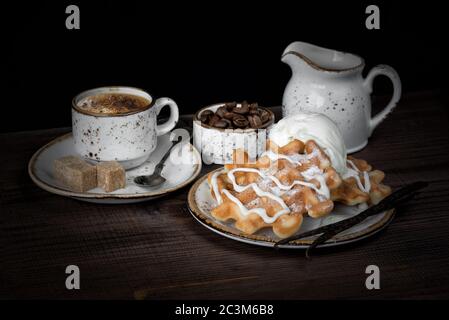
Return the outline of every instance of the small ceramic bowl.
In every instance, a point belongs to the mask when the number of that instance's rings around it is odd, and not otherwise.
[[[256,129],[251,128],[245,129],[225,129],[217,128],[201,123],[200,118],[201,114],[206,110],[216,111],[220,107],[225,105],[225,103],[219,103],[200,109],[195,115],[193,121],[193,139],[194,145],[201,154],[204,164],[221,164],[232,163],[233,149],[244,149],[248,154],[251,159],[254,159],[265,151],[267,137],[269,129],[274,122],[274,115],[272,111],[267,108],[262,108],[270,112],[270,119],[262,128]]]

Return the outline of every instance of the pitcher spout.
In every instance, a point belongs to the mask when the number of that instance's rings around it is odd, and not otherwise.
[[[293,70],[302,66],[313,68],[319,71],[334,72],[340,72],[362,70],[364,66],[364,60],[360,57],[354,54],[347,53],[321,47],[303,42],[293,42],[285,49],[280,60],[289,65]]]
[[[294,70],[301,66],[305,61],[303,56],[301,52],[301,42],[293,42],[285,49],[282,55],[281,60],[284,64],[285,63],[290,66],[291,69]]]

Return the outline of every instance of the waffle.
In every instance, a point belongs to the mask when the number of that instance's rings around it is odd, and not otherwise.
[[[305,142],[294,140],[283,147],[279,147],[271,141],[267,141],[267,151],[254,162],[249,159],[247,153],[239,149],[233,151],[233,163],[225,165],[223,170],[210,173],[208,179],[212,195],[217,202],[217,206],[211,211],[212,216],[218,220],[223,221],[233,220],[236,228],[246,234],[252,234],[263,228],[271,228],[278,237],[283,238],[290,236],[299,230],[305,216],[320,218],[331,213],[334,207],[334,202],[340,202],[350,206],[363,203],[374,204],[378,202],[391,192],[390,188],[381,184],[384,177],[383,171],[373,170],[366,161],[348,157],[348,172],[342,178],[332,166],[330,159],[322,149],[312,140]]]
[[[384,171],[376,170],[372,170],[372,166],[368,164],[365,160],[357,159],[348,155],[348,164],[349,174],[345,178],[339,188],[332,191],[331,196],[331,200],[343,203],[347,205],[355,205],[363,203],[367,203],[369,205],[374,205],[380,202],[384,198],[391,193],[391,187],[381,184],[385,177]],[[358,175],[358,179],[351,175]]]

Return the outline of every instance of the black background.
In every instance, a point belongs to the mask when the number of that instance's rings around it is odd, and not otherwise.
[[[3,114],[0,125],[2,132],[69,126],[71,98],[79,92],[93,87],[109,85],[129,85],[146,89],[155,97],[168,96],[177,101],[181,113],[191,113],[205,105],[222,101],[243,100],[256,101],[265,106],[280,105],[284,88],[290,76],[290,68],[279,60],[285,47],[293,41],[304,41],[361,55],[366,61],[365,73],[373,66],[380,63],[392,65],[400,73],[404,92],[444,88],[443,44],[447,42],[444,9],[432,2],[370,2],[256,1],[161,2],[103,1],[54,2],[1,4],[2,52],[1,66]],[[65,7],[70,4],[78,4],[81,14],[81,30],[68,30],[65,26]],[[367,30],[365,26],[365,7],[370,4],[376,4],[380,7],[381,30]],[[375,85],[375,93],[386,94],[392,89],[387,79],[378,79]]]

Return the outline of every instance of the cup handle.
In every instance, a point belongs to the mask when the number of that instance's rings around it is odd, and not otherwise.
[[[376,76],[381,75],[387,76],[392,81],[393,87],[393,93],[392,97],[390,101],[385,108],[374,117],[369,120],[369,133],[370,137],[374,130],[386,117],[392,110],[395,107],[401,96],[401,92],[402,88],[400,78],[397,72],[391,67],[387,65],[379,65],[372,68],[365,79],[363,85],[367,90],[369,94],[372,92],[372,85],[374,80]]]
[[[157,136],[159,136],[167,133],[173,129],[176,125],[178,121],[179,117],[179,112],[177,104],[171,99],[167,98],[163,97],[165,98],[160,98],[155,101],[155,105],[154,106],[156,113],[158,116],[160,112],[165,106],[169,106],[170,110],[170,116],[168,120],[164,123],[160,125],[157,125],[156,130]]]

